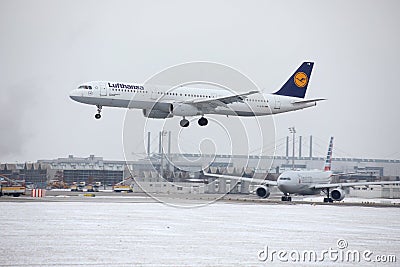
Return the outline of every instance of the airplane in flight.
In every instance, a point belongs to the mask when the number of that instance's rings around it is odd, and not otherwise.
[[[350,175],[355,173],[346,173],[334,174],[331,170],[331,163],[333,144],[333,137],[331,137],[328,149],[328,152],[323,170],[296,170],[286,171],[279,175],[277,181],[266,180],[243,177],[204,173],[204,176],[243,181],[259,184],[255,191],[256,195],[262,198],[268,198],[270,195],[269,186],[277,186],[280,191],[285,195],[280,199],[283,201],[291,201],[291,195],[319,195],[322,190],[326,195],[324,202],[342,201],[345,196],[345,188],[357,186],[400,184],[399,181],[360,182],[336,183],[331,183],[331,178],[335,176],[344,175]]]
[[[131,84],[133,83],[98,81],[86,82],[70,92],[70,98],[81,103],[97,106],[96,119],[101,119],[102,106],[138,109],[142,109],[144,117],[158,119],[164,119],[179,116],[183,118],[180,122],[181,127],[189,127],[189,121],[185,117],[200,116],[198,123],[202,127],[208,124],[208,120],[203,115],[210,114],[217,114],[229,116],[262,116],[293,111],[315,106],[317,102],[326,99],[304,99],[311,75],[314,63],[305,61],[276,93],[267,94],[256,91],[250,91],[243,93],[235,94],[225,89],[196,88],[183,86],[172,89],[166,86]]]

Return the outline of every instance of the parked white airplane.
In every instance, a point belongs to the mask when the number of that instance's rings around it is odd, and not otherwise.
[[[244,181],[260,184],[254,192],[261,198],[268,198],[270,194],[269,186],[277,186],[280,191],[284,193],[282,197],[282,201],[291,201],[291,194],[304,195],[319,195],[322,191],[328,196],[323,200],[326,202],[340,201],[344,199],[345,195],[344,189],[349,187],[360,186],[378,185],[399,184],[399,181],[362,182],[336,183],[331,183],[331,178],[334,176],[343,175],[345,174],[334,174],[331,170],[331,163],[333,143],[333,137],[331,137],[324,167],[324,170],[298,170],[286,171],[281,174],[276,181],[265,180],[234,176],[212,174],[204,173],[205,176]]]
[[[70,93],[70,98],[78,102],[97,106],[97,113],[94,118],[101,119],[101,111],[103,106],[142,109],[145,117],[160,119],[170,118],[174,116],[182,116],[183,118],[180,122],[181,127],[185,127],[189,126],[189,122],[185,117],[196,116],[202,116],[198,121],[199,126],[204,126],[208,124],[208,120],[203,116],[206,114],[217,114],[231,116],[261,116],[293,111],[310,107],[315,106],[316,102],[325,99],[304,99],[309,82],[314,63],[312,62],[304,62],[281,88],[281,89],[272,94],[266,94],[255,91],[251,91],[239,94],[234,94],[228,90],[184,87],[178,87],[172,90],[168,87],[164,86],[131,84],[131,83],[96,81],[84,83]]]

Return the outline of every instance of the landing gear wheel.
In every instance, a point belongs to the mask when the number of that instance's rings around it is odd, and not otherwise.
[[[203,117],[202,117],[198,120],[198,124],[201,126],[206,126],[208,123],[208,119],[207,119]]]
[[[182,119],[180,122],[180,126],[183,127],[188,127],[189,125],[189,121],[186,119]]]
[[[291,196],[288,196],[286,195],[281,197],[281,201],[288,201],[288,202],[292,201],[292,200]]]
[[[98,119],[102,118],[101,117],[101,114],[102,106],[98,105],[97,106],[97,114],[95,114],[95,118]]]

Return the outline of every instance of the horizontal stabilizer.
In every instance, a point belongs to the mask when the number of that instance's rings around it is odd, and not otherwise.
[[[299,104],[308,103],[322,101],[326,100],[328,99],[319,98],[318,99],[302,100],[298,101],[294,101],[293,104]]]

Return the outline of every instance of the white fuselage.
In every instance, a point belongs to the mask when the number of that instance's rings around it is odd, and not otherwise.
[[[234,96],[235,94],[225,89],[211,89],[187,87],[177,87],[171,90],[171,87],[133,84],[128,83],[95,81],[89,82],[79,88],[75,89],[70,93],[70,97],[74,100],[83,103],[92,105],[139,109],[148,110],[156,108],[160,105],[162,109],[166,109],[168,105],[175,103],[187,103],[193,101],[206,100],[210,100],[227,96]],[[208,108],[192,110],[186,115],[184,110],[183,112],[170,115],[183,116],[192,116],[208,114],[216,114],[238,116],[258,116],[274,114],[297,110],[309,107],[315,106],[317,102],[297,103],[293,103],[299,98],[271,94],[255,93],[246,97],[244,101],[231,103],[225,106],[218,106],[214,108]]]
[[[318,184],[325,184],[330,183],[331,179],[332,171],[311,170],[306,171],[287,171],[282,173],[278,178],[277,182],[279,190],[286,194],[312,195],[319,194],[321,191],[321,189],[309,188],[313,185]]]

